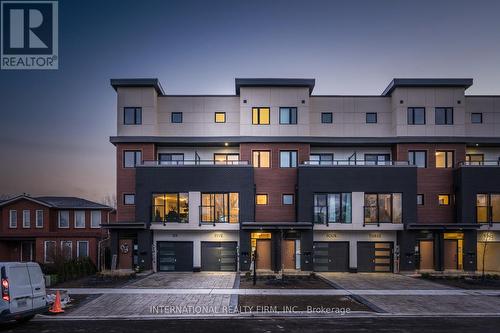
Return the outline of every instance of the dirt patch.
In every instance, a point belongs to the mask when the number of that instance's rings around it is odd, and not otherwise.
[[[440,284],[457,288],[466,289],[500,289],[500,279],[491,278],[487,278],[483,279],[480,277],[440,277],[430,276],[432,277],[421,278],[429,281]]]
[[[367,306],[358,302],[347,296],[334,296],[302,295],[288,295],[284,296],[274,295],[244,295],[238,297],[240,312],[279,312],[304,311],[335,312],[335,308],[345,312],[358,311],[373,311]]]
[[[123,286],[129,282],[137,280],[137,278],[133,276],[124,276],[108,277],[100,276],[94,275],[96,276],[89,276],[85,277],[75,280],[59,283],[53,286],[49,287],[49,289],[79,288],[114,288]]]
[[[253,285],[253,279],[250,277],[241,277],[240,282],[240,289],[333,289],[333,287],[321,279],[314,275],[307,276],[286,276],[282,279],[278,279],[273,276],[264,276],[258,277],[256,285]]]

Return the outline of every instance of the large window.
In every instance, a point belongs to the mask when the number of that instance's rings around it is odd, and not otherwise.
[[[402,223],[402,193],[378,193],[376,194],[365,194],[364,199],[364,223]]]
[[[317,154],[310,154],[309,161],[310,165],[332,165],[333,163],[333,153],[319,153]]]
[[[297,167],[297,151],[280,151],[280,168],[293,168]]]
[[[10,210],[9,213],[9,227],[12,228],[17,228],[17,210]]]
[[[476,219],[478,223],[500,223],[500,194],[477,194],[476,199]]]
[[[42,210],[36,210],[36,228],[43,228],[44,221],[44,217],[43,215],[44,211]]]
[[[364,157],[365,165],[386,165],[389,163],[390,159],[390,154],[364,154]]]
[[[254,167],[263,168],[270,168],[270,162],[271,164],[270,157],[270,151],[253,151],[253,165]]]
[[[237,153],[214,153],[214,160],[215,164],[229,165],[234,164],[238,164],[239,160],[239,154]]]
[[[89,255],[89,242],[87,241],[77,241],[77,257],[88,257]]]
[[[438,125],[452,125],[453,123],[453,108],[451,107],[439,107],[435,108],[435,124]]]
[[[72,241],[68,241],[65,240],[61,241],[61,255],[64,260],[71,260],[72,258]]]
[[[75,228],[85,228],[85,211],[75,211],[74,214],[74,224]]]
[[[188,193],[166,193],[164,194],[153,194],[153,221],[158,222],[171,222],[188,223],[188,214],[189,210]]]
[[[23,210],[23,228],[30,228],[31,224],[30,219],[30,210]]]
[[[408,160],[410,165],[414,165],[420,168],[426,168],[427,166],[427,160],[426,151],[408,151]]]
[[[453,168],[454,164],[454,152],[452,151],[436,151],[435,155],[436,161],[436,168]]]
[[[239,223],[239,193],[202,193],[201,198],[201,204],[200,221],[203,223]]]
[[[466,154],[466,162],[470,165],[483,165],[484,163],[484,154]]]
[[[255,125],[269,125],[270,123],[270,108],[268,107],[256,107],[252,108],[252,124]]]
[[[158,156],[160,165],[180,165],[184,164],[184,154],[182,153],[160,153]]]
[[[44,262],[47,263],[52,263],[55,261],[56,253],[56,242],[54,241],[45,241],[44,244]]]
[[[97,210],[93,210],[92,212],[91,210],[91,228],[99,228],[101,223],[101,211]]]
[[[142,124],[142,108],[140,107],[124,107],[124,124],[127,125],[138,125]]]
[[[69,211],[59,211],[58,216],[58,224],[59,228],[69,228]]]
[[[280,107],[280,124],[297,124],[297,108],[295,107]]]
[[[407,109],[407,121],[409,125],[421,125],[425,124],[425,108],[423,107],[411,107]]]
[[[326,194],[314,194],[314,223],[324,224],[333,223],[351,223],[352,221],[351,193],[330,193]]]
[[[124,167],[127,168],[133,168],[137,165],[138,165],[142,163],[142,152],[140,151],[124,151],[123,154],[123,159]]]

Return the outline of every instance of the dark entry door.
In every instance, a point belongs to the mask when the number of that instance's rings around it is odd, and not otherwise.
[[[193,271],[193,242],[157,242],[157,261],[158,271]]]
[[[447,270],[456,270],[458,267],[458,255],[458,240],[449,239],[448,240],[444,240],[444,269]]]
[[[358,242],[357,247],[357,252],[358,272],[392,272],[392,242]]]
[[[201,269],[205,271],[236,271],[237,267],[237,242],[201,242]]]
[[[314,270],[316,271],[345,272],[349,270],[349,242],[315,242],[313,247],[314,251],[313,256]]]

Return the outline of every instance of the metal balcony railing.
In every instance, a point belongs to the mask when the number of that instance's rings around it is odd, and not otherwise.
[[[239,216],[227,214],[217,214],[215,205],[199,205],[199,212],[200,220],[199,225],[206,224],[213,224],[215,227],[217,224],[234,223],[238,223],[239,219]]]
[[[385,166],[408,166],[410,165],[408,161],[391,161],[393,160],[385,161],[379,161],[357,160],[333,160],[329,161],[307,160],[309,161],[304,161],[303,166],[318,166],[322,167],[343,166],[372,166],[376,167]]]
[[[381,223],[400,224],[403,222],[400,220],[395,220],[392,214],[385,214],[385,216],[381,216],[378,206],[363,206],[364,212],[363,226],[368,225],[375,224],[379,227]]]
[[[495,223],[500,223],[500,218],[497,217],[499,216],[494,216],[493,213],[493,206],[476,206],[476,219],[477,223],[482,224],[488,224],[491,226]]]
[[[313,209],[313,220],[314,224],[324,224],[327,226],[331,223],[339,223],[350,224],[351,222],[352,221],[347,221],[343,218],[342,214],[338,214],[338,217],[335,219],[331,219],[328,208],[327,206],[314,206]]]
[[[212,160],[188,160],[170,161],[150,160],[146,160],[141,163],[136,165],[138,167],[171,167],[194,166],[248,166],[250,162],[242,160],[230,160],[226,161]]]
[[[500,166],[500,160],[488,160],[484,161],[462,161],[457,164],[460,166]]]

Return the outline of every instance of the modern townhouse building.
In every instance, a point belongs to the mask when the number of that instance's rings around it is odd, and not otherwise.
[[[58,258],[71,259],[81,257],[90,257],[97,266],[98,248],[98,242],[106,237],[106,232],[101,228],[101,224],[107,223],[110,207],[79,198],[71,197],[33,197],[26,195],[22,195],[0,202],[0,261],[35,261],[42,264],[51,264]]]
[[[332,271],[369,272],[436,271],[471,272],[482,269],[483,262],[487,271],[500,271],[500,102],[500,96],[473,96],[465,94],[473,79],[394,79],[381,95],[365,96],[313,95],[315,79],[269,79],[235,79],[235,95],[170,95],[165,93],[157,79],[112,79],[111,84],[117,93],[117,135],[109,139],[116,146],[118,204],[115,223],[110,223],[112,252],[117,257],[117,268],[137,267],[162,271],[222,270],[247,271],[254,265],[259,272]]]

